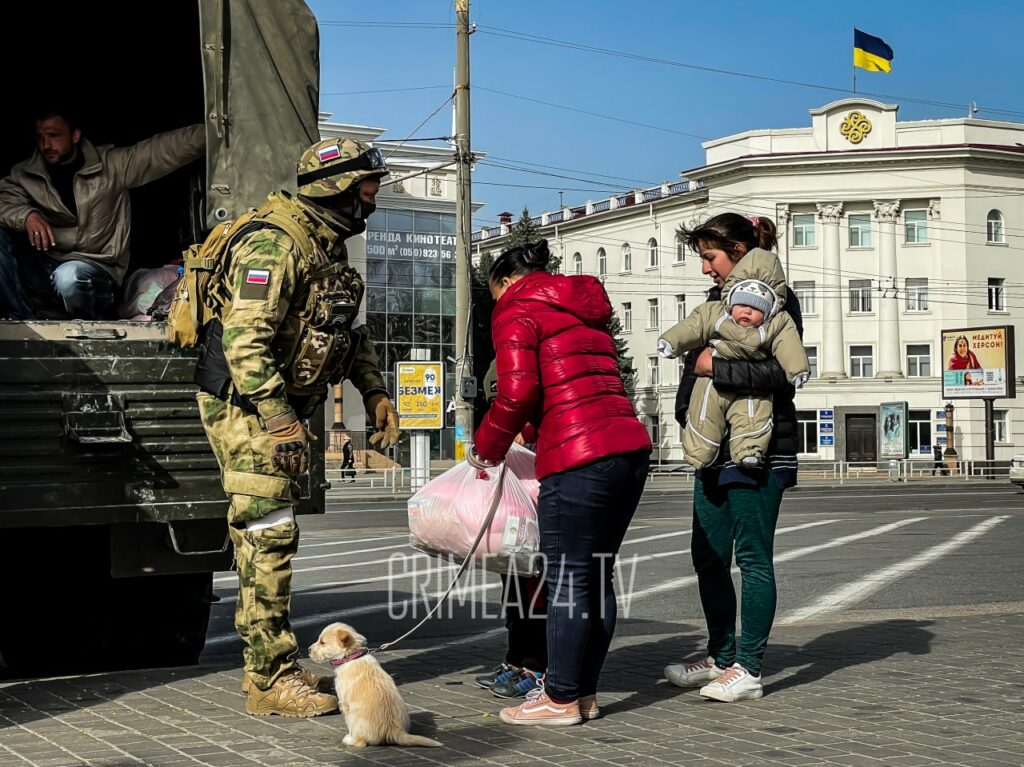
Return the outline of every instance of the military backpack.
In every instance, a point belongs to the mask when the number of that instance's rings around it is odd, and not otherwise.
[[[303,226],[288,214],[271,206],[252,209],[238,218],[218,224],[202,243],[192,245],[183,253],[184,271],[177,284],[167,317],[167,335],[170,342],[182,348],[195,347],[200,343],[204,326],[219,316],[221,311],[231,298],[230,288],[227,283],[230,248],[232,244],[246,234],[262,228],[276,228],[285,232],[300,249],[310,251],[314,248],[309,234]]]

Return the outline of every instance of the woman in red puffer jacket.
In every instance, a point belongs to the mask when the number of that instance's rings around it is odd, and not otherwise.
[[[537,475],[541,480],[538,515],[548,590],[548,667],[543,688],[532,692],[521,706],[503,709],[500,717],[508,724],[568,725],[598,716],[596,697],[598,679],[614,631],[616,615],[612,565],[644,489],[652,444],[623,388],[609,326],[612,310],[603,286],[595,277],[550,275],[546,270],[550,257],[546,241],[507,250],[494,262],[489,274],[490,290],[497,301],[491,322],[498,381],[498,394],[477,432],[469,463],[481,467],[501,462],[515,438],[528,424],[536,428]]]

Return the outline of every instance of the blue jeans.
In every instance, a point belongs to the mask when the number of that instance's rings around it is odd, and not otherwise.
[[[0,227],[0,316],[20,320],[38,318],[39,310],[56,304],[74,319],[102,319],[112,316],[118,286],[112,276],[100,266],[87,260],[62,261],[30,247],[22,234]]]
[[[615,628],[617,609],[613,582],[614,561],[643,492],[649,467],[649,451],[638,451],[604,458],[581,467],[545,477],[542,481],[538,505],[541,550],[545,557],[548,592],[547,625],[548,663],[545,685],[548,695],[557,702],[567,702],[596,693],[599,678]]]

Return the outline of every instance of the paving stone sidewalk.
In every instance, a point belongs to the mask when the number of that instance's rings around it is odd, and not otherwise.
[[[661,680],[662,665],[697,650],[701,637],[697,626],[623,621],[609,657],[600,698],[603,718],[573,728],[509,728],[496,719],[500,701],[472,685],[472,677],[503,654],[501,633],[483,643],[400,650],[382,656],[413,712],[413,731],[439,738],[443,749],[347,748],[341,744],[345,723],[339,715],[312,720],[258,719],[243,715],[239,669],[208,665],[0,684],[0,764],[4,767],[307,767],[327,765],[685,765],[689,767],[787,765],[1020,767],[1024,756],[1024,613],[940,617],[918,620],[880,618],[868,622],[786,626],[774,631],[766,664],[766,696],[760,700],[735,704],[711,703]]]

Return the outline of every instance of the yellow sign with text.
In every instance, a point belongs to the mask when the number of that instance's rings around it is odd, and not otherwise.
[[[401,430],[430,429],[441,429],[444,425],[444,415],[445,405],[443,393],[444,370],[442,362],[430,362],[411,361],[398,363],[396,367],[397,395],[397,407]]]

